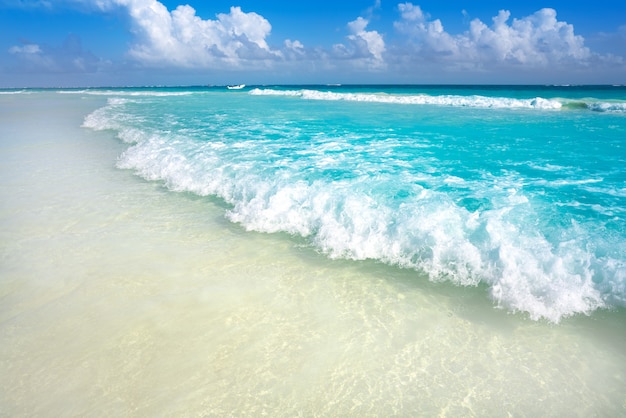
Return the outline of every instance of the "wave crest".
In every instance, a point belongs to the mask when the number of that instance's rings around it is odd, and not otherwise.
[[[330,258],[370,259],[427,273],[432,280],[449,281],[462,286],[487,285],[495,304],[509,310],[527,312],[531,319],[545,319],[555,322],[578,313],[589,313],[601,307],[626,305],[626,263],[621,255],[626,249],[620,237],[609,235],[595,224],[563,223],[548,229],[536,220],[546,216],[540,203],[527,192],[516,177],[498,177],[496,186],[483,178],[435,174],[428,171],[415,172],[399,169],[402,175],[392,170],[392,159],[384,159],[384,171],[368,158],[374,169],[344,169],[364,161],[364,148],[352,146],[340,136],[307,136],[300,149],[297,140],[302,124],[292,129],[289,123],[278,125],[274,117],[261,122],[244,118],[215,118],[209,123],[211,135],[188,125],[178,129],[161,122],[164,114],[140,106],[136,98],[110,97],[107,105],[87,116],[83,126],[98,130],[113,129],[122,140],[132,144],[119,158],[118,167],[132,170],[145,179],[162,181],[172,190],[220,197],[232,206],[225,216],[251,230],[273,233],[280,231],[303,237]],[[255,90],[251,93],[302,97],[310,96],[317,100],[343,100],[347,97],[366,101],[379,96],[388,101],[401,96],[335,93],[322,95],[308,90]],[[552,188],[599,187],[600,176],[566,180],[556,179],[539,186]],[[371,155],[379,155],[391,150],[389,141],[380,141],[380,149],[372,142]],[[549,173],[567,170],[563,165],[543,164],[536,167]],[[452,187],[463,193],[449,192]]]
[[[305,89],[299,90],[284,90],[255,88],[248,93],[252,95],[267,95],[300,97],[306,100],[317,100],[363,102],[415,105],[435,105],[440,106],[463,107],[509,109],[516,109],[520,108],[557,110],[563,106],[560,101],[538,97],[530,99],[521,99],[501,97],[449,95],[432,96],[424,94],[410,95],[403,95],[380,93],[353,93],[321,91]]]

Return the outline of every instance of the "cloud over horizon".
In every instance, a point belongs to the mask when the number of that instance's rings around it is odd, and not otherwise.
[[[8,53],[16,59],[19,67],[19,71],[28,72],[36,72],[44,70],[51,73],[85,73],[94,72],[103,66],[108,65],[108,63],[100,59],[90,52],[83,49],[80,38],[74,34],[70,34],[66,38],[63,44],[59,47],[25,41],[20,45],[15,45],[9,48]]]
[[[200,67],[207,68],[225,65],[240,66],[249,61],[273,60],[281,57],[281,53],[270,48],[266,40],[271,31],[271,24],[262,16],[254,12],[246,13],[239,7],[232,6],[228,14],[220,13],[215,20],[204,20],[197,16],[194,8],[188,5],[180,5],[170,12],[162,3],[156,0],[101,0],[97,3],[103,10],[115,6],[125,7],[131,19],[131,31],[135,39],[128,52],[129,56],[143,64],[153,66],[170,66],[186,68]]]
[[[461,34],[453,35],[446,32],[440,19],[428,20],[429,16],[422,11],[420,7],[407,2],[397,5],[402,18],[393,24],[398,32],[405,34],[413,47],[414,56],[420,58],[458,64],[487,66],[493,64],[521,65],[527,68],[545,68],[550,65],[571,64],[584,64],[591,56],[591,52],[584,44],[584,38],[575,34],[573,25],[556,20],[557,12],[550,8],[544,8],[531,15],[519,19],[515,18],[509,25],[510,11],[500,10],[497,16],[493,17],[491,27],[477,19],[471,20],[469,29]]]
[[[558,20],[556,9],[544,8],[524,17],[512,17],[509,11],[501,9],[488,25],[478,19],[471,20],[466,30],[456,34],[447,32],[442,21],[432,17],[418,5],[408,2],[395,5],[397,16],[392,25],[393,33],[388,35],[372,27],[372,16],[380,6],[379,1],[364,13],[368,16],[358,16],[345,24],[343,40],[326,47],[310,47],[295,38],[269,43],[273,25],[266,18],[255,12],[247,12],[236,6],[231,6],[229,12],[216,14],[214,19],[202,19],[190,5],[180,5],[171,11],[159,0],[62,0],[54,6],[51,2],[33,1],[18,2],[24,7],[74,7],[86,13],[102,13],[117,10],[127,16],[131,40],[126,51],[126,57],[133,65],[150,68],[232,70],[296,69],[300,65],[303,73],[310,72],[312,67],[329,71],[333,69],[407,74],[422,69],[437,69],[448,73],[471,71],[486,73],[511,69],[520,73],[537,71],[582,70],[595,63],[624,67],[624,58],[615,55],[594,53],[585,44],[585,39],[576,33],[572,24]],[[79,37],[75,36],[59,49],[31,42],[11,46],[7,52],[28,70],[94,72],[111,64],[82,49]]]

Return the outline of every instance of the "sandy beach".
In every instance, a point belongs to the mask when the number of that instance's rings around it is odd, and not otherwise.
[[[626,413],[626,315],[623,310],[597,311],[591,316],[578,315],[555,325],[495,308],[483,289],[417,280],[415,271],[399,269],[371,261],[331,260],[289,235],[248,232],[224,218],[226,204],[218,199],[168,191],[162,184],[141,179],[128,170],[116,169],[116,160],[126,147],[111,131],[95,131],[81,127],[85,116],[106,103],[106,97],[38,91],[28,93],[0,95],[0,377],[0,416],[119,416],[289,417],[296,416],[545,416],[619,416]]]

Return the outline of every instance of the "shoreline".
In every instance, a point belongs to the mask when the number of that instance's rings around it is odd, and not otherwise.
[[[0,328],[0,375],[0,406],[9,415],[258,415],[265,412],[273,416],[313,415],[332,416],[440,414],[461,415],[612,415],[625,411],[626,363],[623,310],[594,312],[591,317],[566,318],[558,326],[494,308],[482,289],[432,283],[415,277],[415,273],[375,263],[327,259],[284,235],[247,232],[223,218],[223,208],[212,200],[186,193],[174,193],[114,167],[117,156],[127,147],[108,133],[79,128],[85,115],[106,103],[105,97],[41,93],[25,96],[0,96],[3,184],[0,188],[2,245]]]

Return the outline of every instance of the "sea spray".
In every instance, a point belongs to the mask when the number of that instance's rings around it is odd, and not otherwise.
[[[252,231],[285,232],[306,238],[309,243],[332,258],[369,259],[426,273],[432,281],[448,281],[465,287],[485,283],[495,304],[510,310],[527,312],[531,319],[545,318],[554,322],[577,313],[590,313],[601,307],[623,306],[626,298],[626,230],[623,162],[626,121],[620,112],[588,112],[593,106],[575,109],[561,106],[574,98],[553,98],[529,88],[522,96],[505,88],[494,90],[490,96],[453,91],[438,95],[415,92],[369,91],[275,88],[256,88],[245,94],[211,90],[169,95],[110,92],[109,105],[87,116],[84,126],[96,129],[112,129],[131,146],[119,157],[119,167],[134,170],[145,179],[163,181],[170,189],[220,197],[231,206],[225,216]],[[608,103],[601,97],[586,102]]]

